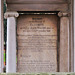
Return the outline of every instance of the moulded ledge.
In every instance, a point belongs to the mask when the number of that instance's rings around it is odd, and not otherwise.
[[[75,75],[75,73],[67,73],[61,72],[63,73],[60,72],[58,73],[28,73],[30,74],[22,73],[0,73],[0,75]]]

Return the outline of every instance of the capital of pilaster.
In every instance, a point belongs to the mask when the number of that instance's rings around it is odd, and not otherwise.
[[[4,14],[4,18],[7,19],[9,17],[18,17],[19,15],[19,13],[17,12],[7,12]]]
[[[58,15],[60,17],[69,17],[70,15],[70,13],[63,12],[59,12]]]

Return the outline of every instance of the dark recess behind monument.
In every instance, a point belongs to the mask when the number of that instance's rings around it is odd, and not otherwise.
[[[58,14],[59,11],[18,11],[18,13],[28,14],[32,14],[36,13],[37,15],[37,13],[42,14],[46,14],[44,13],[48,14],[55,13],[53,14]]]

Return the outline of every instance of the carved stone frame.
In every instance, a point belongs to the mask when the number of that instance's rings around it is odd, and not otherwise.
[[[58,15],[60,18],[60,26],[61,24],[60,28],[61,26],[60,30],[61,28],[60,33],[60,42],[61,46],[60,44],[60,49],[59,56],[60,54],[59,59],[61,59],[58,61],[62,63],[60,64],[59,65],[59,71],[62,72],[74,72],[75,70],[75,66],[74,68],[75,64],[74,66],[75,61],[74,63],[75,59],[74,61],[75,58],[74,51],[75,53],[74,48],[74,35],[73,37],[74,33],[74,27],[73,29],[75,22],[73,25],[73,4],[74,0],[68,0],[68,10],[66,11],[62,11],[61,9]],[[63,51],[62,47],[66,48],[63,50],[65,51]],[[64,43],[63,40],[64,41],[66,41],[65,45]],[[65,64],[65,68],[63,65],[61,64]],[[12,10],[16,11],[19,9],[14,10],[14,9]],[[70,1],[71,3],[72,4],[69,3]],[[8,7],[8,8],[12,9],[9,7]],[[65,22],[66,23],[63,22],[64,20]],[[61,56],[60,53],[61,54],[63,55]],[[62,61],[65,60],[65,62]],[[63,32],[66,31],[65,33]],[[10,9],[9,11],[11,11]],[[50,9],[49,11],[51,11]],[[63,52],[63,54],[62,53]]]

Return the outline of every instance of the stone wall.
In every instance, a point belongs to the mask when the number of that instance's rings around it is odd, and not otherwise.
[[[3,38],[4,40],[3,35],[3,0],[0,0],[0,72],[3,72]]]

